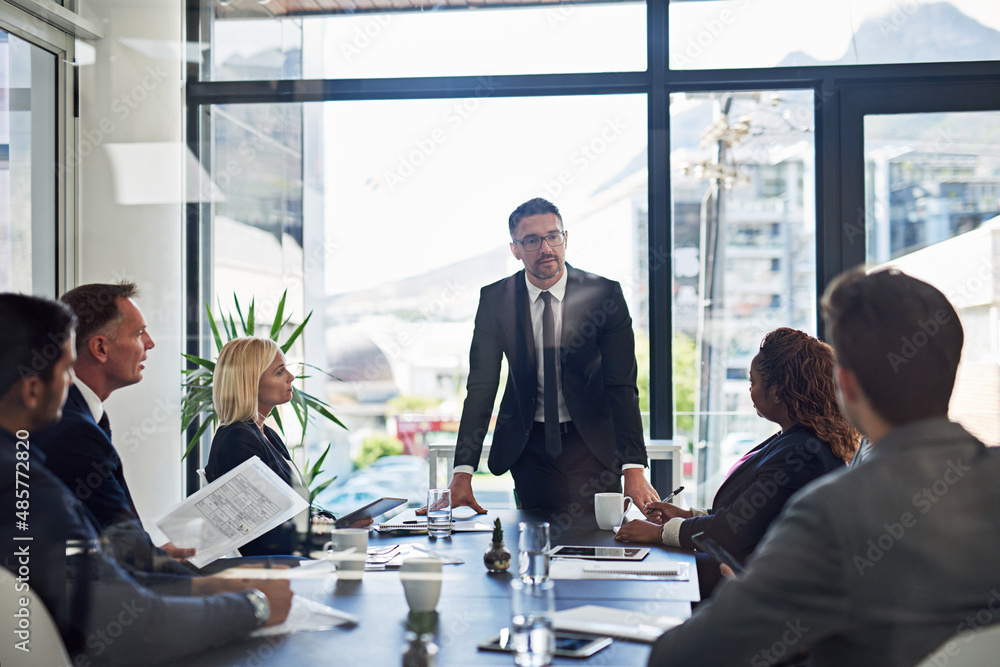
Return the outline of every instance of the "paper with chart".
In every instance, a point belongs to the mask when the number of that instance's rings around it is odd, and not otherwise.
[[[197,567],[201,567],[246,544],[308,508],[308,503],[273,471],[255,456],[187,498],[156,522],[157,527],[178,547],[194,547],[198,551],[189,561]]]

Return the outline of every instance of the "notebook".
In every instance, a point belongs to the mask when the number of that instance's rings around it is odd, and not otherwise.
[[[645,563],[592,561],[577,559],[572,560],[555,559],[550,562],[550,578],[555,579],[620,579],[629,580],[666,579],[682,581],[688,580],[689,567],[687,563]]]
[[[555,629],[560,630],[602,635],[648,643],[653,643],[664,631],[682,623],[683,619],[675,617],[652,614],[595,605],[586,605],[557,612],[553,615]]]

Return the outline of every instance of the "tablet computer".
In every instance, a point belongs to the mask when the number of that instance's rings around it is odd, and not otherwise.
[[[594,559],[599,560],[642,560],[649,552],[649,548],[623,547],[583,546],[561,545],[549,551],[550,557]]]
[[[582,634],[556,630],[554,633],[555,637],[555,649],[553,654],[560,657],[585,658],[593,655],[613,642],[612,637]],[[500,634],[477,646],[480,650],[513,652],[512,639],[508,628],[503,628]]]
[[[373,519],[407,502],[407,499],[401,498],[397,498],[383,497],[345,515],[336,520],[335,525],[336,528],[345,528],[360,520],[369,519]]]

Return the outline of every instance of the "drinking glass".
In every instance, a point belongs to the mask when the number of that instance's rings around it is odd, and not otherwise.
[[[447,487],[443,489],[429,489],[427,499],[427,521],[428,535],[433,538],[448,537],[452,531],[452,515],[451,492]]]
[[[516,579],[511,582],[511,612],[510,645],[514,652],[515,664],[521,667],[540,667],[551,664],[555,645],[553,615],[554,611],[554,586],[552,582],[533,584]]]
[[[519,574],[522,581],[532,584],[549,582],[550,523],[544,522],[519,522],[518,556]]]

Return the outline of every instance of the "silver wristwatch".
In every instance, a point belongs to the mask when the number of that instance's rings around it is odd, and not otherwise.
[[[270,604],[268,599],[264,593],[257,589],[250,589],[243,593],[252,606],[258,627],[265,625],[270,615]]]

